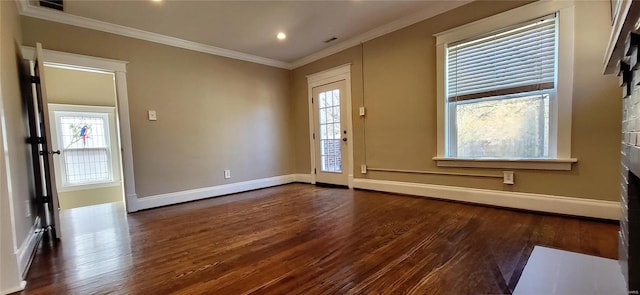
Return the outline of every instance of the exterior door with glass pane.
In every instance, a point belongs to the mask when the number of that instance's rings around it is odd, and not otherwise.
[[[343,80],[313,88],[312,96],[312,100],[314,111],[314,121],[315,131],[313,135],[315,147],[315,155],[316,183],[322,183],[340,185],[347,185],[347,158],[346,145],[348,144],[346,102],[345,100],[346,82]]]

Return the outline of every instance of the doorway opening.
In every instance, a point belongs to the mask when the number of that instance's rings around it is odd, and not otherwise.
[[[124,213],[137,211],[137,199],[133,174],[133,162],[126,79],[126,62],[117,60],[46,50],[38,43],[36,48],[21,47],[22,56],[29,61],[30,77],[24,77],[31,85],[34,99],[28,99],[31,136],[29,141],[34,155],[34,174],[36,185],[42,188],[36,197],[40,209],[43,230],[52,232],[52,237],[58,239],[62,237],[62,232],[73,233],[78,232],[74,228],[82,224],[61,223],[60,213],[64,211],[81,210],[94,213],[81,215],[98,217],[95,206],[102,206],[115,217]],[[71,212],[65,215],[79,215]]]
[[[116,111],[117,103],[114,73],[78,68],[67,65],[51,64],[45,63],[44,71],[46,80],[48,107],[53,149],[61,153],[54,158],[55,177],[60,209],[62,210],[94,205],[117,202],[124,202],[120,149],[118,139],[120,137],[116,122]]]

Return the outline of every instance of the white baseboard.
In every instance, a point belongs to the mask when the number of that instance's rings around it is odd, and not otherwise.
[[[128,194],[130,195],[126,195],[125,199],[126,203],[126,209],[128,213],[130,213],[135,212],[140,210],[142,210],[138,208],[138,199],[137,194]]]
[[[183,191],[140,198],[128,198],[129,213],[141,210],[186,202],[214,197],[274,186],[291,183],[296,181],[296,174],[285,175],[240,182],[204,188]]]
[[[24,277],[28,269],[30,260],[33,254],[37,247],[41,237],[42,233],[39,229],[40,229],[40,218],[37,216],[35,221],[29,232],[29,234],[18,249],[15,254],[17,259],[19,273]]]
[[[1,290],[1,294],[9,294],[22,291],[25,289],[27,281],[21,280],[18,286],[15,286],[11,287]]]
[[[311,175],[309,174],[294,174],[295,180],[295,182],[306,183],[311,183]]]
[[[619,220],[621,212],[619,202],[597,200],[529,193],[501,191],[426,184],[391,181],[363,179],[354,179],[354,188],[412,195],[467,202],[504,207],[551,213],[615,220]]]

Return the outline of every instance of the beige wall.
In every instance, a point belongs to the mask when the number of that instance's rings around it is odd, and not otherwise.
[[[113,186],[111,187],[97,188],[85,190],[59,192],[59,205],[61,209],[68,209],[99,204],[123,201],[123,193],[122,186]]]
[[[45,72],[48,100],[51,103],[79,105],[100,106],[105,106],[116,107],[116,97],[114,79],[114,75],[110,73],[101,73],[66,69],[46,66]]]
[[[0,272],[0,292],[9,288],[16,288],[22,278],[17,266],[15,252],[27,238],[34,221],[36,212],[33,207],[33,197],[30,152],[25,142],[27,135],[27,126],[23,118],[24,111],[20,89],[19,76],[19,64],[18,47],[21,43],[20,26],[15,3],[11,1],[0,1],[0,115],[3,119],[0,144],[7,147],[2,152],[0,163],[0,226],[0,258],[2,266]],[[27,216],[27,207],[30,207],[31,216]]]
[[[394,169],[483,173],[488,169],[467,169],[439,168],[432,159],[436,154],[436,59],[434,34],[522,5],[521,1],[478,1],[373,40],[294,70],[292,76],[293,115],[295,120],[296,168],[297,173],[309,173],[310,167],[306,76],[348,62],[352,63],[352,100],[354,112],[354,167],[365,163],[370,167]],[[620,89],[616,86],[616,77],[602,76],[601,65],[610,30],[609,2],[576,1],[576,21],[572,142],[572,156],[580,159],[571,171],[538,171],[516,170],[516,185],[503,185],[501,180],[457,176],[423,175],[381,172],[372,172],[363,176],[357,168],[354,177],[513,191],[607,200],[616,200],[618,193],[618,179],[620,131]],[[360,105],[367,108],[366,120],[361,118],[355,113]]]
[[[61,51],[128,61],[127,76],[136,188],[139,197],[206,187],[228,183],[289,174],[294,172],[293,146],[291,134],[289,83],[289,72],[285,70],[216,56],[71,26],[26,17],[22,17],[24,45],[34,46],[35,42],[41,42],[45,48]],[[158,121],[148,121],[146,112],[149,108],[157,111]],[[232,178],[227,180],[223,179],[223,169],[230,169]]]
[[[522,5],[521,1],[478,1],[373,40],[289,72],[285,70],[229,59],[85,29],[24,17],[22,21],[24,44],[33,46],[37,40],[50,49],[129,61],[128,78],[132,125],[135,175],[138,196],[144,196],[292,173],[310,173],[306,75],[346,63],[352,63],[352,96],[354,112],[363,104],[368,109],[365,120],[354,114],[354,167],[365,163],[371,167],[452,172],[485,172],[485,169],[459,169],[437,168],[432,158],[436,153],[435,47],[433,34]],[[616,200],[620,117],[619,91],[614,78],[601,76],[600,66],[610,27],[607,1],[589,2],[578,1],[576,5],[576,44],[572,136],[572,155],[580,160],[571,171],[516,171],[516,185],[504,186],[500,180],[453,176],[421,175],[375,172],[364,175],[355,170],[355,177],[394,180],[548,194],[607,200]],[[146,109],[157,109],[159,122],[146,121]],[[233,178],[226,182],[222,177],[222,169],[231,169]]]
[[[100,73],[59,68],[45,66],[45,75],[48,99],[50,103],[93,106],[101,106],[116,107],[116,97],[114,79],[114,75],[110,73]],[[98,204],[122,201],[124,198],[122,184],[112,187],[94,188],[90,189],[69,191],[59,191],[58,195],[59,199],[59,205],[61,209],[67,209]],[[120,157],[119,149],[114,147],[112,157],[119,159]],[[114,173],[121,173],[120,166],[114,166]],[[57,180],[62,176],[56,173]]]

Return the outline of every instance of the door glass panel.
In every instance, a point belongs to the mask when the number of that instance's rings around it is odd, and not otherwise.
[[[341,151],[340,119],[340,93],[339,89],[319,93],[319,117],[320,141],[321,163],[321,171],[326,172],[331,172],[342,173]]]

